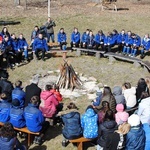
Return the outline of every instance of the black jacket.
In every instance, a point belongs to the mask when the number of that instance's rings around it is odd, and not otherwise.
[[[27,86],[25,90],[26,94],[25,101],[25,106],[28,106],[28,102],[29,104],[31,99],[33,96],[38,96],[40,98],[41,89],[36,85],[38,84],[31,83],[31,84]]]
[[[105,121],[101,124],[99,126],[98,141],[97,142],[100,146],[105,147],[106,143],[106,140],[109,134],[114,132],[117,128],[117,123],[116,122],[112,120],[113,121]]]
[[[1,79],[0,81],[0,85],[1,93],[4,93],[2,92],[6,93],[7,97],[7,99],[10,103],[12,99],[12,90],[14,89],[12,83],[6,79]]]

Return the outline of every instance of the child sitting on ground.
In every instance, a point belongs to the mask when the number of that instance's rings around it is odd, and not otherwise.
[[[118,125],[123,124],[125,122],[127,122],[129,115],[128,113],[124,111],[124,105],[122,104],[117,104],[116,108],[117,112],[115,115],[115,121],[116,121]]]

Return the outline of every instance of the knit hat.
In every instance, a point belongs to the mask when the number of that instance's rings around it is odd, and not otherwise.
[[[122,104],[117,104],[116,108],[117,112],[123,112],[124,110],[124,105]]]
[[[13,101],[12,99],[12,105],[15,106],[20,106],[20,103],[18,99],[14,99]]]
[[[136,126],[140,125],[140,117],[136,114],[132,114],[128,119],[128,123],[132,126]]]

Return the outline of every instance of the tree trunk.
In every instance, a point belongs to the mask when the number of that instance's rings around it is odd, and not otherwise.
[[[48,0],[48,17],[50,17],[50,0]]]
[[[16,6],[20,5],[20,0],[14,0],[14,5]]]

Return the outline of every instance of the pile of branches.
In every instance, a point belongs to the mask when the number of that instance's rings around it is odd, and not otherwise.
[[[60,74],[56,83],[59,88],[71,89],[72,90],[75,88],[80,88],[80,87],[82,84],[82,82],[78,76],[75,72],[71,64],[70,65],[66,62],[65,61],[63,65],[62,63],[60,70]]]

